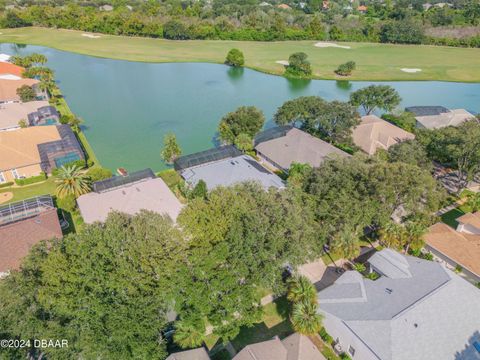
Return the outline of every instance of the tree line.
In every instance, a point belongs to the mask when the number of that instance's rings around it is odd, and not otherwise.
[[[190,39],[250,40],[257,41],[292,40],[322,40],[426,44],[475,47],[480,46],[480,36],[474,32],[467,36],[452,37],[426,35],[425,29],[444,26],[470,27],[478,25],[480,16],[480,5],[473,0],[456,3],[454,7],[435,8],[424,11],[421,3],[397,1],[384,4],[366,2],[368,9],[365,13],[349,8],[349,4],[338,2],[329,2],[329,9],[322,9],[322,2],[310,0],[301,8],[295,3],[291,4],[292,9],[286,10],[279,9],[275,6],[260,6],[258,1],[237,2],[228,0],[218,0],[211,3],[199,1],[133,2],[127,7],[127,2],[114,2],[114,11],[102,11],[93,3],[57,3],[48,1],[41,5],[25,2],[25,8],[3,10],[0,19],[0,26],[8,28],[27,26],[38,26],[71,29],[117,35],[138,36],[183,40]]]

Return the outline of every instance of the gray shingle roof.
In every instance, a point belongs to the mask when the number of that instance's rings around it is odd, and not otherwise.
[[[210,360],[210,358],[208,354],[204,348],[198,348],[196,349],[188,350],[172,354],[167,357],[166,360]]]
[[[185,169],[181,172],[181,176],[190,184],[194,186],[201,180],[205,181],[209,190],[219,186],[228,186],[247,181],[254,181],[258,182],[265,188],[275,187],[280,188],[284,187],[283,181],[276,175],[264,168],[256,161],[252,158],[246,155],[242,155],[235,157],[226,159]]]
[[[398,255],[406,261],[411,277],[404,277],[405,273],[392,270],[395,266],[385,268],[385,261],[391,260],[397,266],[399,260],[389,249],[380,251],[373,261],[381,261],[380,266],[394,278],[383,276],[375,281],[362,278],[350,271],[341,276],[332,286],[319,292],[320,311],[337,317],[369,348],[381,359],[403,360],[418,359],[426,360],[449,359],[462,360],[466,358],[455,358],[455,353],[462,351],[469,338],[480,329],[480,290],[451,272],[446,270],[441,264],[408,256]],[[358,283],[364,283],[365,297],[359,296]]]

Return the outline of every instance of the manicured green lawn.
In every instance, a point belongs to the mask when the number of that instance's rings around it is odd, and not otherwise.
[[[15,187],[5,188],[0,189],[0,193],[7,192],[12,192],[15,196],[8,202],[13,202],[22,200],[45,194],[54,194],[56,186],[54,177],[49,177],[45,182],[19,187]]]
[[[150,62],[202,62],[223,63],[227,52],[235,46],[244,52],[247,67],[274,74],[282,74],[285,67],[275,62],[279,60],[287,60],[291,53],[302,51],[308,54],[316,78],[339,79],[333,72],[340,64],[352,60],[356,62],[357,68],[350,80],[437,80],[475,82],[480,82],[480,49],[427,46],[362,43],[342,43],[351,49],[314,47],[315,41],[256,42],[199,40],[195,41],[173,41],[158,39],[123,37],[99,34],[99,38],[84,37],[80,31],[35,28],[1,29],[0,41],[48,46],[57,49],[108,58]],[[421,73],[403,73],[400,68],[421,68]]]
[[[458,222],[455,220],[459,217],[465,214],[461,209],[457,208],[452,210],[451,210],[441,216],[441,220],[446,224],[452,227],[452,228],[456,228],[458,226]]]

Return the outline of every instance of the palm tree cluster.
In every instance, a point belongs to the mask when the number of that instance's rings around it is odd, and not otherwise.
[[[302,275],[298,275],[291,278],[288,283],[287,299],[293,303],[290,319],[293,329],[297,332],[306,335],[313,335],[319,332],[322,326],[322,316],[317,312],[318,308],[317,292],[314,286],[309,279]]]
[[[424,242],[423,237],[427,230],[427,226],[423,223],[418,221],[411,221],[404,224],[397,224],[390,220],[379,232],[380,240],[385,246],[403,251],[407,254],[410,248],[417,249],[422,247]]]

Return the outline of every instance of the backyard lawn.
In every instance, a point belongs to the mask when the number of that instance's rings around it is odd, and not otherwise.
[[[423,45],[402,45],[367,43],[341,43],[350,49],[328,47],[322,48],[314,46],[316,41],[252,42],[242,41],[226,41],[204,40],[176,41],[134,37],[125,37],[99,34],[96,38],[84,36],[82,31],[37,28],[1,29],[0,42],[7,42],[47,46],[61,50],[108,58],[150,62],[200,62],[223,63],[227,52],[234,47],[244,52],[247,67],[274,74],[282,74],[285,67],[276,61],[287,60],[290,54],[301,51],[308,54],[316,78],[337,79],[334,70],[341,64],[351,60],[356,61],[357,67],[350,80],[435,80],[476,82],[480,81],[480,49],[429,46]],[[421,72],[411,73],[401,71],[402,68],[420,68]]]
[[[22,200],[30,198],[41,195],[50,194],[54,194],[56,186],[54,177],[49,177],[46,181],[39,183],[18,187],[14,187],[4,188],[0,189],[0,193],[9,192],[13,192],[13,198],[8,202],[13,202]]]

